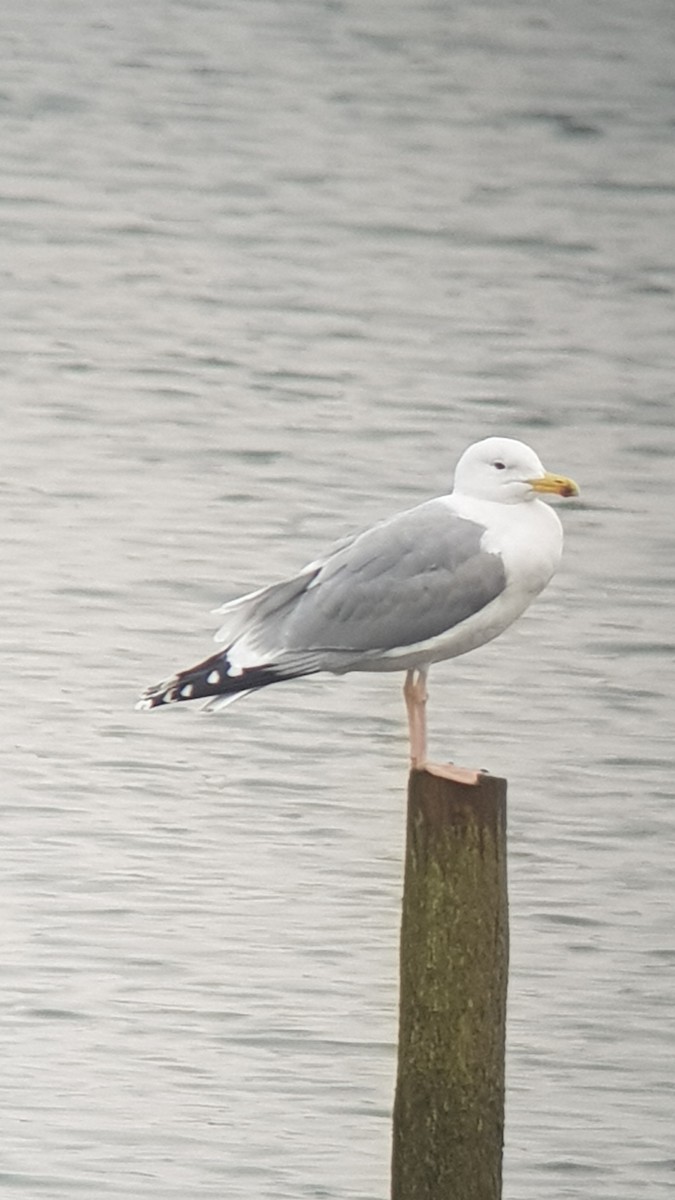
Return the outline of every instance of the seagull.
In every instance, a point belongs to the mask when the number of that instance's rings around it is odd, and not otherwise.
[[[201,698],[207,711],[216,712],[238,698],[278,682],[319,673],[403,671],[412,769],[428,768],[426,738],[427,673],[432,664],[467,653],[497,637],[515,621],[549,582],[561,561],[563,530],[556,512],[538,497],[543,495],[578,496],[579,490],[572,478],[546,472],[535,452],[520,440],[490,436],[468,447],[456,465],[453,492],[427,501],[344,540],[291,577],[228,602],[215,611],[224,619],[214,638],[222,647],[204,660],[145,690],[136,707],[145,710]],[[460,769],[436,772],[476,783],[476,773]]]

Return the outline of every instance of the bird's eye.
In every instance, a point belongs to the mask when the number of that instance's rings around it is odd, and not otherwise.
[[[498,470],[502,470],[506,469],[506,464],[500,460],[496,460],[493,465]]]

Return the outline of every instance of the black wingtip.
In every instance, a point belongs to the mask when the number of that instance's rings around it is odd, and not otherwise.
[[[135,706],[137,710],[145,711],[179,702],[195,700],[210,700],[222,696],[234,696],[239,693],[252,691],[295,676],[278,670],[268,664],[254,667],[234,673],[226,653],[221,652],[188,669],[177,673],[170,678],[145,690]]]

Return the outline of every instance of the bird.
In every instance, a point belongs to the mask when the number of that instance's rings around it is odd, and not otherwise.
[[[276,683],[324,672],[340,675],[350,672],[405,672],[404,697],[407,712],[411,769],[428,769],[426,723],[427,677],[431,665],[472,651],[506,631],[549,582],[560,562],[564,536],[558,514],[541,496],[578,497],[580,489],[570,477],[546,471],[534,450],[518,439],[489,436],[469,446],[458,459],[452,492],[426,501],[343,540],[290,577],[227,602],[216,611],[223,619],[214,639],[222,647],[203,660],[144,690],[136,707],[147,710],[186,701],[203,700],[206,711],[218,711],[236,699]],[[460,768],[440,771],[465,782],[476,782],[476,773]]]

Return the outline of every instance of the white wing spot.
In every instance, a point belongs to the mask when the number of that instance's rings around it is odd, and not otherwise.
[[[190,699],[194,692],[194,688],[193,684],[189,683],[182,688],[180,693],[182,697],[186,699]]]
[[[215,686],[221,682],[221,674],[219,670],[213,669],[207,677],[206,682],[209,685]]]

